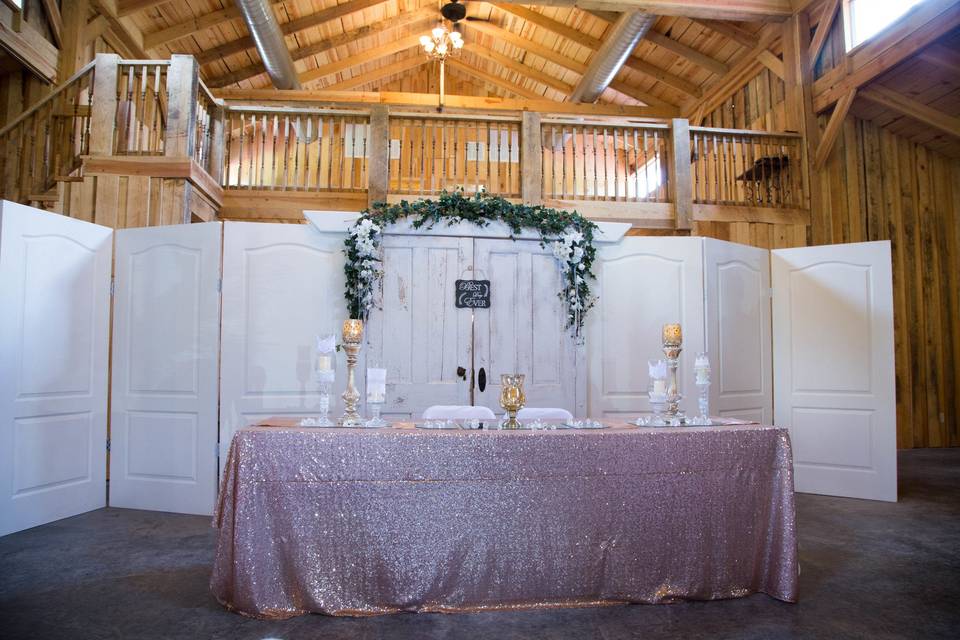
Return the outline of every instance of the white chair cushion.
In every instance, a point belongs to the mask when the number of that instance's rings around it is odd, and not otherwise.
[[[425,420],[466,420],[470,419],[489,420],[495,420],[495,415],[489,408],[481,406],[436,405],[426,408],[421,417]]]
[[[574,418],[570,412],[562,408],[524,408],[517,412],[517,420],[533,420],[537,419],[544,420],[555,420],[570,421]]]

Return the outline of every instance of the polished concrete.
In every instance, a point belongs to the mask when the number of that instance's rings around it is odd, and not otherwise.
[[[960,449],[907,451],[900,454],[900,503],[893,504],[805,495],[797,496],[802,575],[800,602],[792,606],[760,594],[739,600],[558,610],[447,615],[407,614],[355,619],[310,615],[283,622],[256,621],[224,611],[207,589],[215,533],[208,518],[109,508],[0,538],[0,639],[35,639],[154,638],[295,639],[451,638],[478,639],[550,638],[610,640],[624,638],[960,638]]]

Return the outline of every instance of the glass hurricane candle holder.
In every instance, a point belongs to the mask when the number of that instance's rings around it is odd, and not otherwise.
[[[667,362],[661,359],[659,360],[650,360],[648,363],[649,381],[648,386],[648,394],[652,416],[648,423],[652,426],[665,426],[664,414],[667,402],[667,389],[668,385],[667,374]]]
[[[696,420],[696,424],[703,425],[707,425],[711,424],[709,416],[709,394],[711,369],[709,361],[706,353],[699,353],[696,358],[694,367],[695,375],[695,383],[698,388],[699,395],[698,400],[699,415]]]
[[[508,413],[508,418],[504,425],[504,429],[519,429],[520,425],[516,418],[517,413],[525,404],[525,394],[523,389],[523,385],[525,376],[522,374],[501,374],[501,386],[500,401],[501,407]]]
[[[319,417],[314,421],[315,426],[328,427],[334,425],[329,416],[330,406],[330,393],[335,380],[335,336],[331,334],[323,337],[318,336],[315,349],[313,373],[320,392],[319,403]]]
[[[367,368],[366,402],[371,415],[365,426],[373,428],[386,427],[389,423],[382,419],[381,414],[382,407],[385,402],[386,390],[386,369],[380,368]]]

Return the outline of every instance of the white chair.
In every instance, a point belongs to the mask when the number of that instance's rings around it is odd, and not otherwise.
[[[573,420],[573,415],[565,409],[561,408],[524,408],[518,411],[517,420],[552,420],[568,422]]]
[[[494,421],[496,418],[493,412],[489,408],[481,406],[436,405],[428,407],[423,413],[422,419],[427,420],[466,420],[473,419]]]

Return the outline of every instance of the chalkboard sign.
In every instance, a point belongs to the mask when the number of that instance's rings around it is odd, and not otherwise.
[[[455,306],[458,308],[490,308],[490,280],[456,280],[456,293]]]

